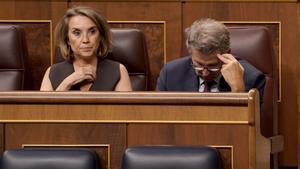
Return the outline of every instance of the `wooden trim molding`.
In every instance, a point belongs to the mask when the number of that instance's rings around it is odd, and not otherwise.
[[[280,3],[289,2],[298,2],[298,0],[143,0],[143,2],[230,2],[256,2],[260,3],[267,2],[282,2]],[[88,1],[99,2],[124,2],[124,0],[90,0]],[[140,2],[142,1],[136,0],[126,0],[126,2]]]

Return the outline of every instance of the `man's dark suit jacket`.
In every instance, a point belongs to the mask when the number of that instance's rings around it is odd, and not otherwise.
[[[186,57],[180,58],[166,64],[161,71],[157,83],[156,87],[158,91],[199,91],[199,79],[194,69],[191,65],[192,61],[190,56]],[[260,92],[260,96],[262,96],[265,83],[265,75],[249,63],[247,61],[238,59],[240,63],[244,68],[244,73],[245,91],[248,91],[253,88],[257,88]],[[219,92],[231,91],[230,86],[228,85],[222,76],[218,85]]]

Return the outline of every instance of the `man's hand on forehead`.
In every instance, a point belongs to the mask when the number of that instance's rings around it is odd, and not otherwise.
[[[229,54],[217,54],[217,56],[223,63],[221,71],[221,73],[223,76],[225,80],[229,85],[231,87],[231,91],[236,92],[240,92],[244,91],[244,82],[243,78],[244,74],[244,69],[239,62],[235,59],[233,55]]]

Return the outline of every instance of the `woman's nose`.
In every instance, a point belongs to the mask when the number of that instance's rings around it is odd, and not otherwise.
[[[82,41],[84,43],[88,43],[89,41],[89,39],[88,34],[83,34]]]

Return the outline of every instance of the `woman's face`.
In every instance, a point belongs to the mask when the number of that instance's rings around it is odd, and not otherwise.
[[[97,56],[97,50],[99,46],[100,37],[100,33],[96,25],[92,20],[85,16],[79,15],[70,18],[69,22],[68,39],[68,43],[71,47],[72,50],[74,54],[75,59],[82,59],[87,60],[92,59],[92,58]]]

